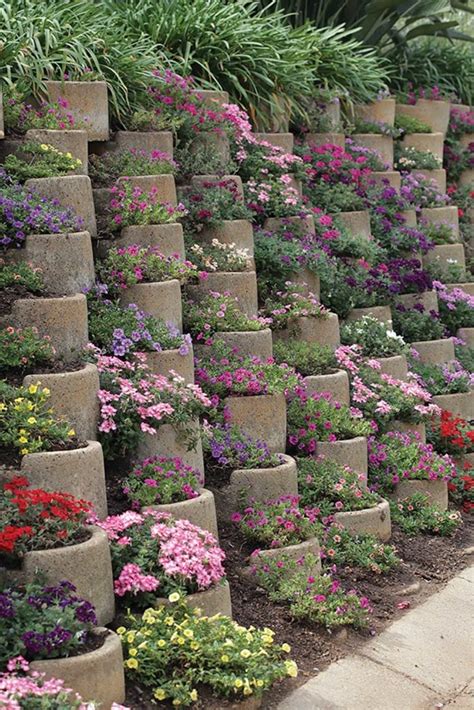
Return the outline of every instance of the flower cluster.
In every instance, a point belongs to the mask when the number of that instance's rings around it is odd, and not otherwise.
[[[146,459],[135,465],[130,474],[123,482],[123,492],[131,501],[133,509],[139,509],[144,506],[167,504],[193,499],[200,495],[199,489],[204,483],[201,472],[186,464],[178,457],[155,456]]]
[[[397,143],[395,147],[394,165],[394,169],[401,171],[424,170],[432,170],[439,169],[443,163],[440,158],[429,151],[423,151],[411,146],[407,146]]]
[[[262,223],[266,218],[295,216],[306,213],[306,211],[297,189],[292,184],[292,179],[290,175],[285,174],[278,178],[268,179],[263,181],[249,180],[244,186],[245,199],[247,207],[253,214],[253,220],[258,223]]]
[[[42,101],[38,106],[33,106],[22,101],[19,96],[11,95],[6,98],[4,109],[5,127],[12,132],[25,133],[31,129],[61,130],[80,129],[85,125],[87,118],[82,122],[77,120],[69,109],[69,103],[64,97],[60,97],[57,102],[52,102]]]
[[[446,410],[442,410],[440,418],[434,418],[427,432],[428,439],[434,446],[436,450],[451,455],[459,457],[474,451],[474,428],[469,422],[462,418],[454,415],[450,412]]]
[[[287,290],[282,292],[280,291],[266,301],[265,306],[262,312],[265,316],[272,319],[272,327],[275,329],[291,328],[293,326],[297,328],[298,318],[320,318],[324,319],[328,317],[329,311],[322,305],[317,297],[312,293],[305,290],[304,286],[287,282],[285,285]]]
[[[251,213],[244,203],[243,198],[235,181],[231,179],[223,179],[216,182],[204,181],[197,187],[190,189],[183,197],[183,204],[187,211],[181,221],[185,232],[192,234],[200,231],[204,228],[217,228],[226,220],[251,219]]]
[[[435,287],[438,298],[440,318],[450,335],[455,335],[458,329],[462,327],[474,328],[474,297],[461,288],[449,289],[443,284],[434,280],[433,285]]]
[[[430,497],[422,493],[416,493],[411,496],[397,502],[391,502],[391,518],[393,522],[397,524],[404,533],[409,536],[413,536],[421,534],[434,534],[442,536],[452,535],[462,522],[462,519],[459,513],[441,509],[438,505],[430,503]]]
[[[237,469],[250,469],[273,468],[283,463],[282,455],[270,453],[267,443],[242,432],[239,428],[228,423],[211,425],[205,420],[203,430],[203,446],[206,457],[207,466],[219,472],[223,469],[227,472]]]
[[[474,387],[474,373],[465,369],[459,360],[453,360],[445,363],[437,364],[428,364],[422,363],[414,357],[410,364],[410,370],[415,374],[417,382],[432,395],[438,395],[468,392]]]
[[[427,179],[421,174],[406,172],[402,176],[400,194],[408,203],[417,209],[428,207],[438,207],[446,205],[450,200],[449,196],[444,194],[440,193],[437,183],[433,180]]]
[[[40,336],[36,327],[30,326],[23,328],[16,328],[9,326],[0,330],[0,373],[8,371],[19,371],[23,372],[52,364],[56,352],[54,348],[51,344],[51,340],[49,336]]]
[[[27,141],[21,145],[21,157],[13,153],[7,156],[4,162],[3,167],[12,179],[21,182],[31,178],[44,178],[65,175],[81,167],[83,162],[80,159],[74,158],[70,152],[64,153],[56,148],[48,144],[35,141]]]
[[[148,151],[133,149],[108,152],[101,155],[91,155],[89,159],[89,174],[94,186],[101,187],[107,187],[121,177],[143,176],[173,174],[177,168],[176,164],[167,153],[157,150]]]
[[[401,304],[397,304],[392,313],[394,330],[398,334],[408,343],[441,339],[444,337],[445,331],[438,312],[433,310],[427,311],[422,304],[416,304],[412,308],[408,308]]]
[[[402,337],[398,335],[388,327],[389,324],[383,323],[373,316],[365,315],[362,319],[344,324],[341,328],[341,343],[348,345],[352,345],[357,344],[360,348],[361,354],[365,357],[389,357],[402,354],[407,351],[407,347]]]
[[[206,278],[208,272],[224,271],[225,272],[241,272],[247,269],[251,258],[248,249],[241,249],[236,247],[235,243],[230,243],[220,242],[217,238],[213,238],[210,243],[206,243],[198,244],[194,242],[194,236],[185,238],[186,249],[190,260],[195,267],[201,271],[201,278]]]
[[[109,225],[112,232],[129,226],[153,224],[157,225],[175,222],[186,213],[184,207],[180,204],[176,207],[170,204],[160,202],[158,187],[153,187],[145,193],[140,187],[134,186],[129,180],[124,179],[119,186],[115,185],[111,188],[112,198],[109,205],[109,209],[111,216]]]
[[[238,304],[238,299],[227,292],[221,294],[217,292],[211,291],[198,302],[188,300],[183,303],[183,327],[188,332],[199,342],[210,345],[214,336],[221,332],[235,332],[258,331],[267,327],[272,320],[262,317],[248,317],[241,309]]]
[[[439,86],[435,85],[431,87],[425,87],[421,86],[417,87],[412,84],[412,82],[408,82],[407,85],[406,90],[397,94],[397,101],[410,105],[415,105],[419,99],[435,101],[443,101],[448,100],[452,97],[448,97]]]
[[[163,597],[175,592],[192,593],[205,590],[221,581],[224,577],[223,561],[225,556],[213,535],[185,520],[174,520],[170,514],[149,510],[140,513],[128,511],[120,515],[110,516],[97,524],[106,531],[111,545],[112,561],[115,595],[133,602],[135,607],[145,607],[155,601],[155,596]]]

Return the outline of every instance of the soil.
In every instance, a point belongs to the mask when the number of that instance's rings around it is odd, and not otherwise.
[[[114,460],[105,460],[106,486],[108,510],[109,515],[118,515],[130,509],[130,502],[127,497],[123,494],[122,489],[123,479],[129,475],[132,469],[133,464],[130,458],[118,458]]]
[[[61,360],[56,360],[50,363],[41,365],[37,364],[30,368],[26,367],[20,370],[0,370],[0,379],[4,379],[9,385],[18,387],[22,385],[24,377],[31,374],[37,375],[39,379],[41,375],[50,374],[58,374],[78,371],[84,367],[84,362],[80,360],[66,363]]]
[[[11,448],[0,449],[0,471],[3,469],[14,469],[20,471],[21,467],[22,456],[18,453],[17,449]],[[78,439],[74,437],[66,442],[52,442],[47,450],[42,451],[37,453],[42,453],[62,451],[67,451],[87,447],[87,442]]]
[[[0,316],[6,316],[10,314],[15,301],[21,299],[28,299],[45,297],[45,293],[37,294],[31,292],[24,285],[16,285],[5,288],[1,290],[0,307]]]

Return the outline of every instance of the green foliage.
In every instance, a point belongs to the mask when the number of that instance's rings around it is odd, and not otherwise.
[[[444,327],[440,320],[433,316],[432,312],[420,312],[416,310],[407,310],[401,311],[396,308],[392,309],[393,325],[395,332],[401,336],[407,343],[442,339],[444,336]]]
[[[414,536],[420,534],[434,534],[442,536],[448,536],[454,533],[462,521],[460,514],[456,512],[442,510],[438,505],[429,503],[429,496],[422,493],[417,493],[400,501],[390,503],[392,521],[399,525],[402,531],[409,536]]]
[[[183,302],[183,324],[184,330],[192,335],[198,342],[205,341],[220,332],[234,332],[259,331],[266,327],[265,321],[261,319],[248,317],[240,308],[236,299],[229,295],[213,293],[212,295],[207,295],[197,303],[189,300]]]
[[[339,368],[332,348],[318,343],[311,343],[293,339],[286,342],[277,340],[273,345],[273,356],[277,363],[285,363],[294,368],[303,376],[320,375],[330,374],[334,372]]]
[[[395,549],[392,545],[384,544],[374,535],[365,533],[352,534],[341,525],[333,524],[321,535],[320,542],[324,545],[323,565],[328,567],[334,565],[356,567],[362,569],[367,569],[376,574],[385,574],[398,565],[400,561],[396,554]]]
[[[399,129],[403,134],[424,133],[431,133],[432,131],[431,126],[420,120],[416,118],[403,114],[398,114],[395,118],[395,127]]]
[[[89,175],[94,185],[98,187],[109,187],[117,178],[122,177],[174,174],[176,166],[167,154],[156,151],[148,152],[133,150],[120,150],[122,151],[107,152],[101,155],[91,155],[89,159]]]
[[[392,330],[385,324],[372,316],[365,316],[361,319],[353,322],[347,322],[341,326],[341,343],[348,345],[358,344],[362,349],[362,354],[367,357],[388,357],[401,354],[407,351],[407,347],[403,339]]]
[[[11,326],[0,330],[0,372],[9,370],[20,371],[25,371],[52,364],[54,359],[55,351],[51,344],[49,336],[40,336],[36,327],[28,327],[15,329]]]
[[[31,178],[45,178],[65,175],[78,168],[82,165],[82,161],[73,157],[70,153],[64,153],[52,146],[44,143],[41,144],[36,141],[27,141],[21,145],[21,155],[11,154],[6,157],[4,163],[4,168],[12,179],[22,182]]]
[[[404,146],[396,142],[394,153],[394,169],[402,171],[420,170],[423,169],[430,170],[439,169],[442,164],[441,159],[429,151],[425,151],[419,150],[411,146]]]
[[[11,264],[5,263],[0,257],[0,290],[7,289],[15,286],[25,288],[29,293],[39,294],[45,291],[40,269],[32,267],[23,260],[17,264]]]

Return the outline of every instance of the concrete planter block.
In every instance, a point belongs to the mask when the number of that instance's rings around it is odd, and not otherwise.
[[[345,136],[343,133],[329,132],[327,133],[308,133],[304,135],[304,143],[311,145],[319,146],[326,145],[335,145],[344,149],[345,145]]]
[[[411,347],[417,351],[420,357],[421,362],[425,364],[442,364],[454,359],[455,356],[453,340],[450,338],[428,341],[419,341],[411,343]]]
[[[346,320],[351,322],[359,320],[366,316],[370,316],[385,324],[390,324],[392,321],[391,306],[373,306],[366,308],[355,308],[350,310]]]
[[[137,131],[117,131],[115,135],[115,143],[118,150],[135,150],[144,151],[147,153],[154,151],[166,152],[172,159],[173,155],[173,136],[171,131],[147,131],[143,132]]]
[[[168,281],[136,284],[125,289],[120,297],[121,305],[136,304],[140,310],[166,322],[174,324],[182,332],[182,318],[181,289],[179,281],[176,278]]]
[[[192,299],[198,301],[205,297],[211,291],[216,291],[220,293],[229,292],[231,296],[237,298],[239,308],[249,317],[257,315],[258,310],[257,281],[255,271],[246,271],[242,272],[219,272],[209,273],[207,278],[199,283],[199,285],[190,285],[186,287],[186,291]]]
[[[237,175],[200,175],[191,177],[191,187],[201,187],[205,183],[210,183],[215,184],[224,181],[232,181],[236,188],[238,194],[242,199],[244,194],[243,190],[243,186],[241,177]]]
[[[26,375],[22,382],[26,386],[40,382],[43,387],[47,387],[50,391],[49,404],[54,411],[55,415],[62,417],[75,429],[77,436],[80,440],[97,440],[97,427],[99,415],[99,402],[97,396],[99,388],[99,377],[96,365],[87,363],[83,368],[69,372]]]
[[[205,105],[210,108],[216,108],[216,104],[219,107],[229,103],[229,96],[228,92],[219,90],[213,90],[195,89],[191,91],[193,94],[202,100]]]
[[[337,218],[350,233],[354,236],[362,236],[367,239],[369,239],[371,235],[370,214],[368,210],[362,210],[364,211],[341,212],[335,215]]]
[[[61,98],[66,99],[69,105],[65,111],[73,114],[76,120],[85,122],[89,141],[103,141],[109,138],[109,123],[108,108],[107,85],[105,81],[82,82],[78,81],[46,81],[45,86],[50,100],[55,103]]]
[[[99,623],[106,624],[113,620],[115,608],[111,559],[107,534],[101,528],[91,527],[91,538],[81,543],[65,547],[27,552],[22,559],[22,565],[20,569],[3,569],[2,574],[7,584],[26,584],[32,582],[38,571],[42,573],[47,584],[56,584],[63,580],[69,580],[77,589],[77,595],[84,598],[94,605]]]
[[[101,256],[105,256],[109,248],[113,246],[119,248],[131,246],[137,244],[143,247],[155,247],[166,257],[178,254],[181,258],[185,259],[185,251],[183,233],[181,224],[175,223],[159,225],[130,226],[121,230],[120,236],[113,240],[101,241],[99,245],[99,252]]]
[[[387,542],[391,536],[391,524],[390,507],[388,501],[382,499],[382,501],[374,507],[355,511],[339,512],[335,514],[335,522],[343,525],[347,530],[353,534],[358,534],[362,533],[374,535],[383,542]]]
[[[418,99],[415,105],[409,105],[398,103],[396,105],[396,116],[403,115],[420,120],[430,126],[431,130],[434,132],[446,133],[448,127],[450,114],[450,103],[446,101],[437,101],[425,99]]]
[[[264,549],[260,550],[259,553],[251,556],[250,561],[251,566],[255,566],[260,567],[265,565],[268,560],[278,561],[283,559],[298,560],[308,555],[314,555],[317,561],[313,569],[308,571],[314,575],[320,574],[321,570],[320,549],[318,538],[310,538],[310,539],[298,544],[278,548]]]
[[[447,290],[451,291],[454,289],[458,288],[464,291],[469,294],[469,295],[474,296],[474,282],[461,282],[463,283],[451,284],[446,284]]]
[[[81,655],[66,658],[35,661],[30,663],[30,671],[42,673],[48,678],[59,678],[64,680],[65,687],[71,688],[75,692],[79,694],[85,702],[95,701],[100,704],[101,710],[110,710],[113,703],[122,703],[125,699],[125,687],[122,646],[120,638],[112,631],[99,627],[97,633],[107,633],[104,643],[100,648]]]
[[[292,133],[284,132],[277,132],[273,133],[255,133],[257,140],[262,141],[269,143],[274,147],[281,148],[284,153],[293,153],[294,145],[294,137]]]
[[[251,498],[261,502],[278,498],[285,495],[297,495],[298,491],[296,462],[289,456],[283,455],[284,463],[272,468],[250,469],[236,469],[231,473],[229,485],[220,491],[225,507],[232,513],[239,508],[242,499]]]
[[[405,422],[400,420],[393,420],[388,424],[387,429],[390,431],[395,431],[403,433],[412,434],[417,434],[422,442],[426,442],[426,428],[424,423]]]
[[[461,134],[459,137],[459,141],[461,144],[463,148],[468,148],[471,143],[474,142],[474,137],[472,133],[468,133],[466,134]]]
[[[364,475],[364,484],[367,480],[368,464],[367,441],[366,437],[355,437],[355,438],[344,440],[338,440],[333,442],[325,441],[317,441],[317,454],[325,456],[328,459],[336,462],[344,466],[349,466],[355,471]]]
[[[158,429],[155,435],[146,434],[142,442],[140,442],[137,453],[137,458],[142,459],[154,456],[165,456],[178,457],[182,458],[185,464],[197,469],[204,475],[204,468],[202,446],[200,436],[200,429],[198,420],[194,420],[185,424],[185,428],[181,429],[170,424],[162,424]],[[194,437],[196,441],[195,448],[188,449],[187,432],[190,432]]]
[[[220,340],[233,349],[237,349],[240,354],[245,355],[256,356],[264,359],[271,358],[273,354],[272,339],[272,331],[268,328],[258,331],[226,332],[216,333],[213,337],[214,340]]]
[[[57,295],[72,295],[81,292],[94,284],[95,276],[91,237],[87,231],[67,234],[46,234],[30,235],[26,237],[24,249],[18,250],[10,250],[6,253],[6,257],[16,262],[25,261],[34,267],[41,269],[41,277],[49,294]]]
[[[132,176],[119,178],[117,182],[120,185],[126,182],[130,184],[134,187],[140,188],[143,192],[148,193],[153,189],[157,189],[158,201],[164,203],[170,203],[175,206],[177,205],[177,196],[174,176],[170,174],[162,175]]]
[[[194,356],[192,346],[187,355],[181,355],[178,349],[165,350],[158,352],[154,351],[146,353],[146,360],[149,370],[154,374],[168,376],[170,371],[172,370],[185,379],[186,383],[194,384]]]
[[[277,231],[278,229],[288,227],[302,230],[302,234],[306,234],[315,235],[315,230],[314,219],[312,215],[306,215],[302,218],[298,216],[285,217],[283,218],[275,217],[267,218],[264,223],[264,229],[270,231]]]
[[[87,447],[63,451],[50,451],[31,453],[22,457],[21,464],[21,474],[27,476],[32,486],[38,488],[42,488],[51,492],[62,491],[91,502],[99,518],[107,517],[107,505],[103,456],[101,445],[95,441],[87,441]],[[6,468],[1,476],[3,481],[8,480],[16,472]]]
[[[56,199],[63,208],[71,208],[77,216],[83,220],[83,227],[94,238],[97,234],[97,229],[94,202],[91,184],[89,177],[85,175],[71,175],[67,176],[44,178],[36,178],[27,180],[25,184],[26,187],[33,190],[42,197],[52,200]]]
[[[469,347],[474,347],[474,328],[462,328],[457,331],[457,337],[462,339]]]
[[[337,370],[336,372],[324,375],[306,376],[303,381],[309,394],[325,392],[330,392],[336,401],[348,405],[350,404],[350,392],[348,375],[345,370]]]
[[[435,133],[414,133],[405,135],[402,141],[403,147],[413,147],[420,151],[429,152],[438,158],[441,162],[443,158],[444,138],[444,134],[439,132]]]
[[[355,143],[377,152],[380,156],[382,160],[389,168],[393,167],[394,152],[393,145],[393,139],[391,136],[368,133],[366,134],[354,134],[351,136]]]
[[[304,293],[311,293],[315,295],[319,298],[320,292],[320,277],[315,273],[305,266],[301,271],[291,274],[289,280],[293,283],[299,284],[300,286],[304,286]]]
[[[230,146],[228,136],[210,132],[201,132],[194,138],[190,148],[190,153],[195,153],[202,149],[210,151],[218,155],[224,164],[228,163],[230,160]]]
[[[455,206],[443,206],[445,207],[426,208],[422,208],[421,213],[421,218],[429,223],[438,224],[448,223],[453,230],[454,234],[459,235],[459,227],[458,208]]]
[[[159,504],[148,506],[143,510],[151,510],[159,512],[169,513],[176,519],[184,519],[189,521],[195,525],[213,534],[218,540],[218,531],[214,496],[212,492],[203,488],[198,497],[192,499],[170,504]]]
[[[381,122],[393,126],[395,119],[395,107],[396,103],[395,99],[390,98],[386,98],[367,104],[359,104],[354,106],[354,113],[356,117],[367,122]]]
[[[210,617],[219,614],[232,618],[232,609],[229,584],[226,580],[204,591],[192,594],[186,596],[186,602],[190,608],[199,608],[203,616]],[[167,607],[171,605],[167,598],[157,597],[155,601],[155,607],[163,606]]]
[[[464,248],[463,244],[458,243],[456,244],[447,244],[434,246],[427,254],[423,255],[422,260],[424,266],[428,264],[436,263],[438,264],[447,265],[450,263],[455,262],[464,269],[466,265]]]
[[[472,186],[474,183],[474,172],[473,168],[468,170],[464,170],[461,174],[458,182],[461,187],[464,186]]]
[[[82,293],[72,296],[49,298],[21,299],[14,302],[11,315],[12,323],[19,327],[27,327],[33,324],[37,327],[41,336],[49,335],[51,339],[51,343],[55,349],[58,357],[68,362],[76,359],[88,342],[88,331],[86,298]]]
[[[376,358],[381,365],[380,372],[391,376],[397,379],[405,381],[407,378],[408,369],[406,357],[405,355],[397,355],[389,357]]]
[[[417,215],[415,209],[401,210],[401,214],[405,220],[405,224],[404,226],[412,228],[417,228]]]
[[[399,172],[391,170],[385,171],[374,171],[370,173],[369,180],[378,186],[382,186],[387,185],[399,191],[401,186],[401,176]]]
[[[340,345],[339,320],[336,314],[330,313],[327,318],[309,317],[301,317],[296,319],[289,328],[280,330],[273,331],[273,337],[278,340],[290,341],[294,339],[307,342],[315,342],[323,345],[327,345],[335,349]]]
[[[229,244],[235,244],[238,249],[247,249],[250,257],[254,256],[254,242],[253,231],[251,222],[244,220],[225,220],[218,226],[213,228],[205,227],[199,233],[194,236],[197,243],[203,242],[208,243],[215,239],[222,243]]]
[[[417,169],[414,174],[419,174],[427,180],[434,181],[437,187],[438,191],[444,194],[446,191],[447,180],[446,173],[445,169],[440,168],[438,169]]]
[[[422,304],[426,311],[438,311],[438,301],[436,292],[432,290],[430,291],[426,291],[422,293],[406,294],[397,295],[398,302],[408,308],[412,308],[416,304]]]
[[[81,160],[81,165],[72,173],[88,175],[88,136],[86,130],[61,130],[39,129],[31,129],[26,132],[25,138],[27,141],[31,140],[50,145],[64,153],[69,153],[75,158]]]
[[[287,423],[286,418],[286,402],[284,394],[245,396],[240,397],[232,396],[225,398],[224,404],[229,410],[231,423],[241,427],[244,432],[254,438],[263,440],[268,445],[270,452],[275,453],[284,452],[286,448]]]
[[[416,493],[422,493],[426,495],[430,498],[430,503],[437,504],[442,510],[447,510],[448,506],[448,490],[446,481],[438,480],[430,480],[426,479],[420,480],[413,480],[403,479],[395,487],[395,491],[393,497],[396,500],[401,500],[410,496]]]
[[[452,394],[438,395],[433,397],[433,402],[443,409],[447,410],[453,413],[456,417],[460,417],[469,421],[474,419],[474,391],[470,390],[469,392]]]

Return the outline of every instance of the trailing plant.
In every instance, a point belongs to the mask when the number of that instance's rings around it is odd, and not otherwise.
[[[400,131],[402,135],[407,135],[419,133],[423,133],[424,134],[432,132],[431,126],[428,124],[414,117],[403,114],[397,114],[395,118],[395,127]]]
[[[282,455],[271,453],[266,442],[252,437],[244,432],[238,427],[229,423],[219,424],[211,424],[205,420],[202,433],[202,441],[206,462],[206,469],[208,473],[219,475],[223,472],[228,480],[232,471],[238,469],[250,469],[273,468],[280,465],[284,462]]]
[[[418,383],[433,395],[453,394],[467,392],[474,387],[474,373],[465,369],[459,361],[455,359],[445,363],[434,364],[424,363],[413,357],[410,361],[410,369],[416,376]]]
[[[430,500],[429,496],[421,493],[416,493],[411,496],[390,504],[392,521],[396,523],[405,534],[412,536],[423,534],[434,534],[442,536],[451,536],[463,521],[459,513],[441,509],[438,505],[429,502]]]
[[[298,319],[305,318],[327,319],[329,316],[329,312],[321,303],[317,297],[303,286],[295,283],[287,282],[285,291],[277,292],[274,296],[267,299],[261,313],[272,320],[272,326],[273,330],[292,329],[298,330]]]
[[[56,352],[50,341],[49,336],[39,336],[37,327],[15,328],[9,326],[0,330],[0,371],[4,376],[9,372],[23,372],[51,365],[54,361]]]
[[[392,545],[382,543],[375,535],[364,533],[352,534],[340,524],[332,522],[324,531],[320,537],[320,541],[323,546],[321,553],[323,568],[340,567],[342,566],[369,570],[378,575],[388,573],[401,562],[397,556],[395,549]]]
[[[71,112],[67,110],[69,106],[68,101],[62,97],[56,102],[42,100],[37,107],[23,101],[20,92],[8,87],[4,95],[4,120],[7,133],[16,133],[23,134],[32,129],[57,130],[63,130],[72,129],[77,130],[85,127],[85,123],[77,120]]]
[[[251,179],[245,184],[244,193],[246,205],[253,215],[253,220],[258,224],[262,224],[268,218],[277,218],[303,215],[306,211],[297,189],[291,186],[291,176],[285,175],[278,179],[268,179],[264,181],[258,181]]]
[[[201,472],[186,464],[178,457],[154,456],[145,459],[134,466],[129,476],[123,480],[123,491],[131,503],[133,509],[138,510],[145,506],[168,504],[194,499],[200,495],[199,489],[204,483]]]
[[[39,295],[45,291],[40,268],[34,267],[24,261],[20,261],[17,263],[9,263],[0,257],[0,290],[3,291],[13,288],[19,288],[24,289],[30,293]]]

